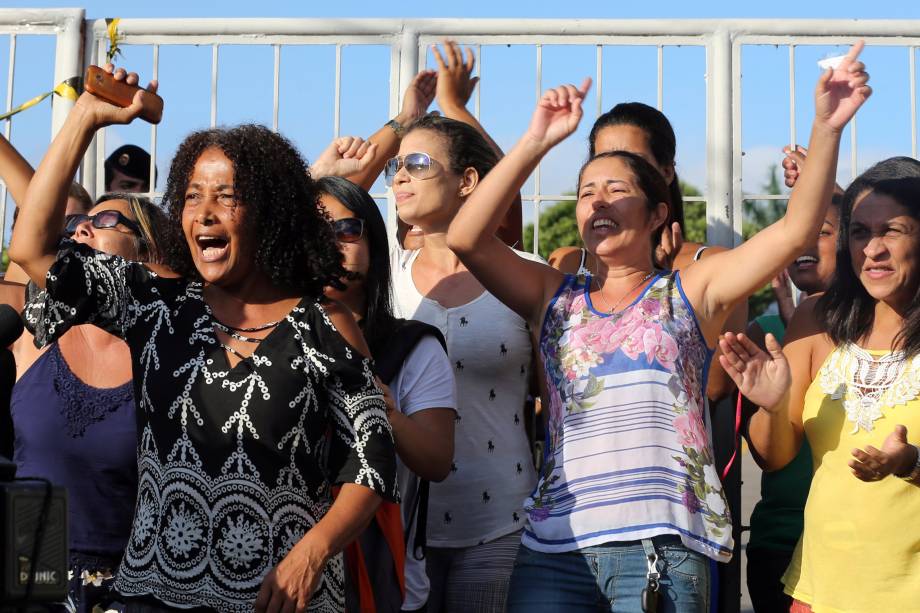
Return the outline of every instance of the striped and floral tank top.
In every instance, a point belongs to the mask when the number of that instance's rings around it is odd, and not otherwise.
[[[525,504],[529,520],[522,542],[531,549],[546,552],[569,551],[613,541],[637,540],[663,534],[678,534],[687,547],[718,561],[730,560],[733,545],[730,514],[717,473],[704,417],[706,376],[711,356],[692,309],[682,290],[678,272],[659,275],[634,302],[620,312],[606,315],[594,309],[590,297],[591,277],[568,275],[548,308],[541,333],[540,348],[546,376],[549,410],[544,464],[540,480]]]

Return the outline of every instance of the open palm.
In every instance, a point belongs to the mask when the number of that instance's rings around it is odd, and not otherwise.
[[[781,347],[771,333],[766,336],[766,346],[769,353],[763,351],[745,335],[728,332],[720,340],[719,345],[722,353],[719,357],[720,363],[739,389],[751,402],[768,410],[779,404],[791,384],[790,368]]]
[[[867,84],[869,77],[864,64],[857,59],[864,45],[860,40],[854,45],[836,68],[828,70],[819,80],[816,88],[815,99],[816,116],[833,129],[841,129],[848,123],[871,94],[872,90]]]
[[[591,86],[591,78],[586,78],[581,87],[577,88],[573,85],[564,85],[546,91],[541,98],[533,115],[528,131],[528,136],[535,141],[547,148],[554,146],[575,131],[583,115],[582,104],[584,98]]]

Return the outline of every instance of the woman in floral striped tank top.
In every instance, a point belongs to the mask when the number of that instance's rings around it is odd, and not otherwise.
[[[597,262],[597,274],[575,277],[518,256],[493,236],[507,206],[543,155],[577,128],[590,79],[579,88],[569,85],[550,90],[541,98],[526,134],[485,178],[455,218],[448,231],[448,244],[487,289],[529,322],[539,344],[547,386],[548,421],[546,455],[541,478],[525,505],[528,521],[509,590],[509,611],[640,611],[654,599],[660,611],[707,611],[709,604],[709,560],[729,560],[732,548],[731,525],[703,419],[703,388],[713,345],[730,310],[792,261],[818,231],[832,190],[841,130],[870,94],[856,46],[838,68],[820,77],[816,92],[816,115],[810,143],[811,157],[790,199],[785,216],[741,246],[703,260],[680,272],[655,272],[652,260],[654,241],[670,218],[668,190],[659,172],[641,157],[627,152],[609,152],[591,158],[579,172],[576,216],[583,242]]]

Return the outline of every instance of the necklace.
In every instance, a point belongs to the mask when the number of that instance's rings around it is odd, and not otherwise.
[[[216,326],[228,333],[231,331],[240,332],[257,332],[266,330],[277,326],[282,320],[273,321],[262,325],[248,328],[230,326],[221,322],[212,314],[212,318]]]
[[[604,309],[605,313],[609,314],[613,313],[616,309],[623,301],[629,295],[647,281],[654,275],[654,270],[645,275],[642,279],[626,292],[610,307],[604,294],[603,287],[599,281],[597,281],[598,293],[608,308]],[[597,277],[592,277],[593,280],[597,280]]]

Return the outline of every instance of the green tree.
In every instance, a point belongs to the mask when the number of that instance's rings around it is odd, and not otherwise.
[[[747,240],[752,236],[784,215],[787,201],[776,199],[768,200],[745,200],[743,204],[743,216],[742,231],[743,239]],[[774,295],[769,283],[768,283],[749,298],[749,319],[753,319],[764,313],[775,300]],[[778,165],[772,164],[769,169],[766,183],[762,187],[762,193],[779,196],[782,192],[778,169]]]
[[[545,260],[556,248],[570,246],[581,247],[582,243],[575,216],[576,200],[564,200],[557,203],[543,210],[540,215],[539,236],[539,253]],[[534,232],[534,226],[532,222],[524,227],[524,250],[533,252]],[[572,195],[572,191],[565,194]]]

